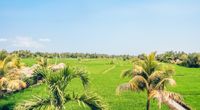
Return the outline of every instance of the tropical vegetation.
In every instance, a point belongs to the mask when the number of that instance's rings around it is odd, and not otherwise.
[[[37,97],[35,99],[31,99],[27,101],[23,102],[17,106],[16,107],[15,109],[18,110],[30,110],[39,108],[40,109],[47,109],[64,110],[68,108],[64,105],[67,103],[71,101],[74,101],[80,104],[81,105],[85,105],[89,106],[92,110],[101,110],[106,109],[106,105],[105,104],[102,100],[97,94],[93,93],[84,92],[83,94],[79,95],[74,91],[73,93],[69,93],[68,90],[68,86],[72,79],[79,78],[82,82],[83,87],[86,88],[89,82],[89,80],[86,72],[82,70],[78,69],[71,69],[68,67],[66,67],[66,68],[58,72],[54,72],[50,70],[46,69],[39,70],[35,71],[37,72],[43,76],[49,92],[48,94],[49,94],[47,98],[43,98]]]
[[[194,92],[199,90],[197,85],[199,80],[198,69],[193,68],[189,69],[177,66],[176,65],[190,64],[193,67],[198,67],[199,62],[198,53],[193,54],[179,53],[180,55],[172,57],[165,57],[171,55],[172,52],[162,56],[162,54],[158,55],[151,53],[150,55],[142,54],[135,56],[120,56],[99,57],[94,59],[82,57],[72,58],[67,58],[59,56],[63,53],[60,53],[53,57],[43,56],[30,52],[31,57],[26,58],[23,52],[17,53],[18,51],[9,53],[6,51],[0,51],[0,68],[1,72],[0,83],[0,90],[1,96],[0,109],[55,109],[59,110],[66,109],[78,109],[73,105],[77,102],[81,107],[81,109],[94,109],[92,110],[101,109],[122,109],[126,110],[133,109],[158,109],[155,105],[158,102],[159,108],[177,110],[181,109],[190,110],[191,108],[187,104],[191,105],[193,108],[197,109],[199,104],[195,101],[199,99],[198,97],[198,92]],[[117,93],[122,95],[119,97],[114,95],[115,89],[117,86]],[[121,70],[125,71],[121,75],[122,79],[118,77]],[[87,68],[88,72],[79,69],[80,67]],[[134,91],[141,93],[137,95],[131,93]],[[177,88],[169,87],[176,84],[177,81]],[[91,80],[90,86],[88,86],[89,79],[89,75]],[[121,85],[118,84],[128,81],[129,79],[130,81]],[[96,94],[96,93],[100,94],[104,100]],[[132,64],[132,69],[126,70],[124,69],[131,68]],[[175,74],[174,67],[175,67],[177,74]],[[49,53],[45,53],[45,55],[49,55]],[[80,84],[80,80],[82,83],[82,87]],[[120,94],[126,90],[127,92]],[[104,103],[108,101],[108,105]],[[188,82],[191,82],[190,87]],[[71,68],[75,66],[78,68]],[[171,64],[165,64],[167,63],[173,63]],[[71,65],[70,67],[65,65]],[[88,91],[96,91],[94,92],[90,92]],[[156,99],[157,101],[151,100]],[[35,54],[35,56],[31,55]]]
[[[146,101],[147,100],[146,106],[146,110],[150,110],[150,99],[155,98],[159,101],[159,108],[161,108],[161,103],[164,103],[169,106],[170,109],[180,110],[185,109],[190,109],[187,105],[182,102],[182,99],[180,95],[176,93],[169,92],[165,90],[167,84],[171,85],[175,85],[175,81],[172,77],[174,70],[170,67],[157,62],[155,59],[156,55],[155,52],[154,52],[149,55],[144,55],[144,60],[139,60],[133,64],[133,69],[124,71],[122,74],[122,77],[132,77],[132,79],[127,83],[122,84],[118,86],[117,91],[118,94],[124,91],[125,91],[129,90],[138,92],[142,91],[146,91],[147,95]]]

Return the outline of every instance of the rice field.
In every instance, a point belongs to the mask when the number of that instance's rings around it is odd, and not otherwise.
[[[145,110],[146,104],[146,95],[144,91],[139,93],[135,92],[126,92],[118,96],[115,93],[116,87],[121,83],[129,81],[129,78],[123,79],[120,78],[120,73],[124,70],[132,67],[131,61],[124,61],[116,59],[82,59],[80,61],[76,59],[59,59],[59,61],[71,66],[76,66],[84,68],[88,71],[89,76],[90,80],[90,84],[88,89],[99,94],[105,101],[107,103],[110,110]],[[178,84],[174,87],[170,87],[166,89],[179,93],[183,96],[185,102],[189,105],[195,110],[199,110],[200,108],[200,68],[187,68],[179,66],[173,65],[177,73],[173,76]],[[0,100],[0,109],[8,110],[13,108],[16,104],[29,99],[34,96],[46,97],[47,95],[46,87],[43,83],[42,85],[34,86],[14,94],[5,97]],[[84,91],[80,84],[79,80],[73,80],[70,86],[70,92],[76,91]],[[80,107],[73,102],[67,104],[66,107],[69,110],[86,110],[89,108],[84,107]],[[23,59],[23,62],[29,66],[33,65],[36,61],[33,59]],[[154,110],[158,109],[156,100],[151,100],[151,109]],[[168,108],[164,105],[162,105],[162,110],[168,110]],[[54,63],[56,59],[52,59],[49,63]],[[108,63],[113,60],[114,64]]]

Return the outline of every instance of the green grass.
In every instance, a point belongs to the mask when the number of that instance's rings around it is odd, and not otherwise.
[[[120,73],[125,69],[131,68],[132,64],[128,61],[115,60],[115,64],[112,65],[108,63],[113,59],[82,59],[80,62],[76,59],[59,59],[58,63],[59,62],[63,62],[69,65],[74,66],[82,67],[89,71],[90,85],[89,89],[99,94],[109,105],[109,109],[114,110],[144,110],[146,105],[146,96],[145,92],[138,93],[132,92],[126,92],[119,96],[115,96],[115,90],[118,85],[129,80],[129,79],[120,79]],[[174,65],[176,72],[174,76],[178,86],[167,88],[167,89],[181,94],[185,100],[185,102],[189,105],[194,109],[200,109],[200,68],[187,68]],[[25,90],[15,94],[13,94],[2,99],[0,99],[0,108],[7,106],[11,109],[14,105],[23,101],[29,99],[34,95],[38,95],[43,97],[47,96],[47,91],[44,84],[39,86],[29,88]],[[71,82],[70,88],[70,92],[75,91],[82,92],[83,90],[78,79]],[[69,110],[87,109],[88,108],[79,107],[74,103],[70,103],[66,105]],[[23,62],[30,66],[36,62],[32,59],[23,59]],[[156,101],[152,100],[151,103],[151,109],[154,110],[158,109]],[[162,110],[168,110],[168,108],[163,104]],[[51,64],[55,62],[55,60],[50,60]]]

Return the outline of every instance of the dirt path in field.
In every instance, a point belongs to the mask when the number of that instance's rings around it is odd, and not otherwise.
[[[116,65],[112,65],[114,66],[110,67],[101,73],[104,74],[112,70],[116,67]]]

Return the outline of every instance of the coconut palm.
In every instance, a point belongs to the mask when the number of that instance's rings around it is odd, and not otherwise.
[[[71,95],[69,91],[68,92],[68,88],[67,88],[72,79],[79,78],[82,82],[83,87],[85,88],[88,84],[88,77],[85,71],[78,69],[72,69],[68,67],[66,67],[66,68],[62,70],[57,72],[53,72],[50,70],[44,69],[37,71],[37,72],[43,76],[46,84],[48,88],[47,88],[49,92],[49,97],[45,98],[37,97],[28,101],[26,101],[22,103],[15,107],[16,110],[20,110],[27,109],[25,110],[40,109],[50,109],[61,110],[66,109],[65,104],[71,101],[73,101],[78,102],[81,106],[81,104],[86,105],[92,109],[93,110],[97,110],[106,109],[106,107],[104,103],[102,101],[100,97],[93,93],[84,93],[81,95],[79,95],[73,92]]]
[[[7,65],[9,65],[7,64],[11,62],[13,57],[12,56],[8,56],[4,58],[5,59],[0,60],[0,75],[1,77],[5,74],[8,69]]]
[[[8,55],[8,56],[1,60],[0,61],[0,75],[1,77],[5,75],[5,74],[9,72],[9,70],[13,69],[14,68],[20,68],[25,64],[21,63],[20,58],[19,58],[15,55]]]
[[[158,98],[154,96],[158,96],[158,93],[162,93],[163,90],[167,95],[168,92],[164,90],[167,84],[174,85],[176,84],[174,79],[172,77],[172,73],[173,75],[174,71],[172,67],[168,66],[158,63],[155,59],[155,52],[154,52],[149,55],[144,55],[144,59],[133,63],[133,69],[124,71],[121,75],[123,77],[132,77],[132,79],[127,83],[122,84],[117,87],[117,92],[118,94],[124,91],[130,90],[133,91],[145,91],[147,92],[147,96],[146,109],[149,110],[150,108],[150,99],[153,98]],[[173,95],[170,96],[172,97],[179,97],[175,94]],[[180,98],[176,98],[177,101],[181,102]],[[162,91],[160,92],[154,92],[156,91]]]
[[[15,55],[11,55],[4,57],[4,59],[0,60],[0,92],[1,96],[4,92],[11,92],[19,90],[26,88],[26,83],[20,80],[20,73],[18,71],[19,67],[20,69],[23,64],[20,62],[20,58],[19,58]]]
[[[17,56],[15,55],[13,59],[12,60],[12,65],[14,65],[14,67],[19,69],[25,65],[25,64],[21,62],[21,59]]]
[[[9,53],[5,50],[0,50],[0,60],[6,59],[5,58],[8,54]]]

